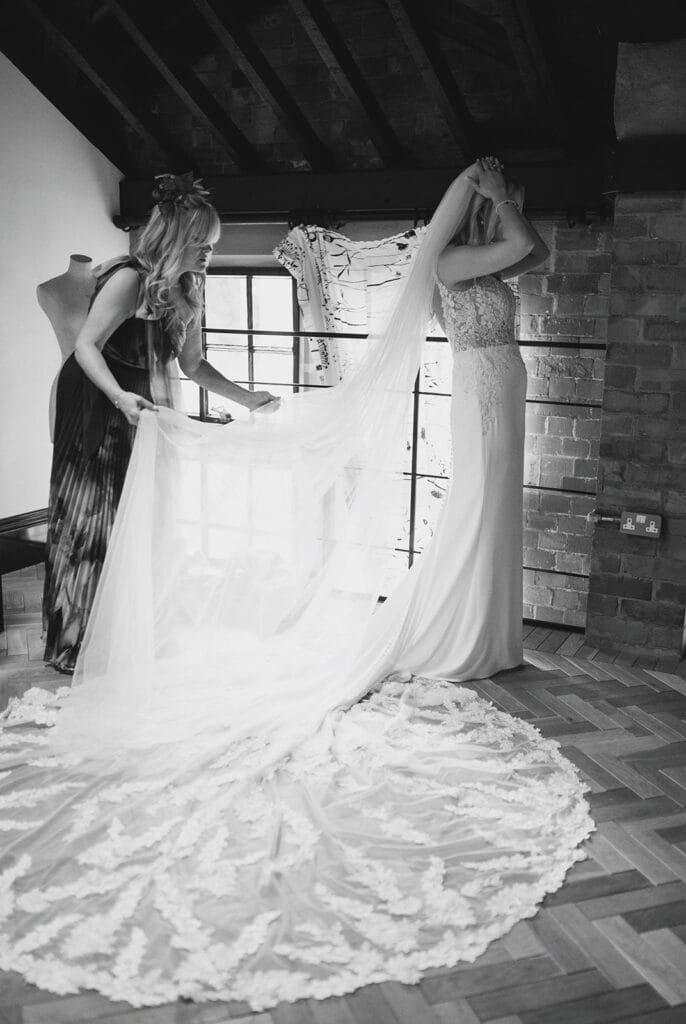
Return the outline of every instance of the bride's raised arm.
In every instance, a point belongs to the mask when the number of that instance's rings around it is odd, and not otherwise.
[[[468,224],[443,251],[438,261],[438,275],[447,286],[491,274],[499,274],[525,261],[534,252],[538,237],[521,213],[518,202],[509,196],[507,183],[498,162],[493,158],[484,158],[476,161],[476,180],[471,177],[474,193]],[[494,240],[489,239],[487,225],[490,219],[486,214],[492,211],[496,219]],[[474,234],[472,224],[480,224],[479,233],[474,237],[466,237]]]
[[[525,256],[514,263],[504,268],[500,273],[501,278],[512,278],[520,275],[539,266],[546,261],[551,252],[547,245],[523,212],[524,200],[522,188],[514,188],[511,193],[512,197],[516,199],[522,220],[524,221],[534,239],[533,249]]]

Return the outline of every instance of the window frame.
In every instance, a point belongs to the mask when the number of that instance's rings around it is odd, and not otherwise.
[[[208,355],[207,334],[241,335],[247,337],[248,379],[234,381],[252,391],[258,388],[267,387],[281,382],[268,382],[255,379],[254,371],[255,337],[267,337],[278,335],[293,336],[293,342],[291,346],[292,360],[293,393],[300,391],[302,386],[297,380],[299,374],[301,347],[301,339],[300,334],[301,322],[300,310],[297,298],[297,282],[285,268],[275,267],[236,266],[224,267],[208,267],[207,277],[244,277],[246,281],[246,301],[247,323],[245,328],[226,328],[207,324],[206,311],[204,304],[201,323],[202,347],[202,356],[212,362]],[[293,331],[275,332],[255,329],[253,321],[253,295],[252,282],[255,277],[267,277],[270,276],[288,278],[291,284]],[[212,415],[209,410],[208,390],[198,385],[199,395],[199,419],[206,422],[220,422],[219,417]],[[233,346],[227,342],[227,349],[238,350],[239,346]],[[257,345],[258,349],[266,346]]]

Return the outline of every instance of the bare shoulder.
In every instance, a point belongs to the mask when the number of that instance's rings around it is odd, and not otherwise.
[[[111,275],[109,279],[103,284],[93,304],[101,309],[108,308],[132,312],[136,307],[139,289],[140,277],[139,271],[135,267],[123,266]]]

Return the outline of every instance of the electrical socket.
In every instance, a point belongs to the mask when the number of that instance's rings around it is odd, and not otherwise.
[[[645,513],[640,513],[623,510],[621,514],[620,525],[620,532],[636,536],[648,537],[654,539],[658,538],[661,534],[662,526],[662,518],[660,515]]]

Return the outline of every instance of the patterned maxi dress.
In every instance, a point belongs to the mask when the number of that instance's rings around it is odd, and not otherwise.
[[[100,576],[135,437],[135,427],[130,426],[124,416],[87,377],[72,354],[65,363],[58,377],[53,462],[51,471],[45,581],[43,600],[43,626],[46,643],[44,659],[59,671],[71,672],[75,666]],[[123,389],[151,399],[151,366],[166,366],[174,356],[173,348],[159,321],[142,320],[134,316],[125,320],[109,338],[102,351],[109,368]],[[122,267],[140,268],[135,259],[125,259],[108,268],[99,280],[90,304],[106,282]]]

